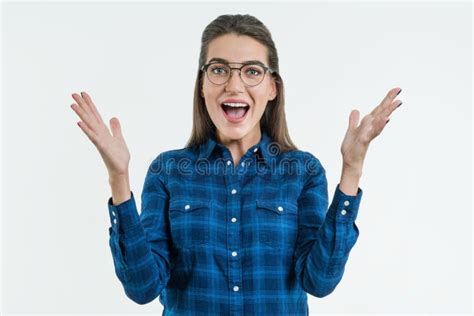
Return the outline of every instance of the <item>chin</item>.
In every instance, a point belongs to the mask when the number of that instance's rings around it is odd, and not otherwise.
[[[244,137],[247,133],[245,131],[241,131],[235,128],[231,128],[231,129],[222,132],[221,134],[226,137],[232,139],[240,139]]]
[[[234,127],[229,128],[219,129],[219,133],[225,138],[235,140],[241,139],[245,137],[250,131],[246,129]]]

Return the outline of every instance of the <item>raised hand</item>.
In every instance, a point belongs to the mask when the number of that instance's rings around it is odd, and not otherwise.
[[[349,125],[341,146],[341,152],[343,156],[343,164],[348,167],[357,169],[361,169],[370,143],[373,139],[379,135],[385,127],[391,113],[403,103],[398,100],[394,100],[401,91],[401,88],[396,87],[390,90],[380,104],[373,109],[370,113],[363,117],[363,118],[358,126],[360,114],[358,110],[351,111],[349,118]]]
[[[85,92],[81,92],[81,95],[74,93],[71,95],[76,102],[70,106],[80,118],[82,120],[77,123],[98,150],[107,168],[110,177],[123,176],[128,176],[128,169],[130,158],[130,154],[122,134],[119,120],[114,117],[109,120],[110,130],[104,123],[95,105],[89,95]]]

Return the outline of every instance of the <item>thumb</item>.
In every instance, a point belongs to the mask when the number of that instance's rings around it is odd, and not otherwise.
[[[110,125],[112,133],[112,134],[114,137],[123,138],[121,130],[121,126],[119,121],[118,118],[114,117],[110,119]]]
[[[356,110],[352,110],[349,117],[349,127],[348,125],[349,130],[351,130],[355,129],[358,125],[360,117],[360,113],[359,111],[355,109]]]

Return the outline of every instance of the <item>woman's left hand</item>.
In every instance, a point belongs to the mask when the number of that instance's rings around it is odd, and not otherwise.
[[[358,127],[359,118],[360,114],[358,110],[351,111],[349,118],[349,125],[341,146],[341,152],[343,156],[343,163],[345,167],[353,168],[361,170],[370,142],[377,136],[380,134],[385,127],[391,114],[402,102],[398,100],[393,101],[402,89],[397,87],[390,90],[380,104],[362,119],[360,124]]]

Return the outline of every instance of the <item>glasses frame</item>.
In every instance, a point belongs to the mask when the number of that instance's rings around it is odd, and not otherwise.
[[[230,79],[232,75],[232,70],[239,70],[239,76],[242,82],[247,86],[253,87],[258,85],[262,83],[265,78],[266,73],[268,72],[272,74],[276,73],[276,71],[269,67],[268,67],[261,63],[254,63],[256,62],[248,63],[240,63],[216,61],[211,62],[201,66],[200,70],[204,72],[211,83],[217,85],[223,85],[227,83]],[[264,74],[261,81],[258,84],[252,85],[247,84],[243,79],[241,75],[241,71],[243,67],[247,66],[249,65],[256,65],[262,67],[264,70]],[[214,83],[209,77],[207,70],[209,66],[213,65],[214,64],[223,64],[230,68],[230,70],[228,78],[224,83],[218,84]],[[239,67],[230,67],[229,63],[230,64],[240,64],[243,66]]]

